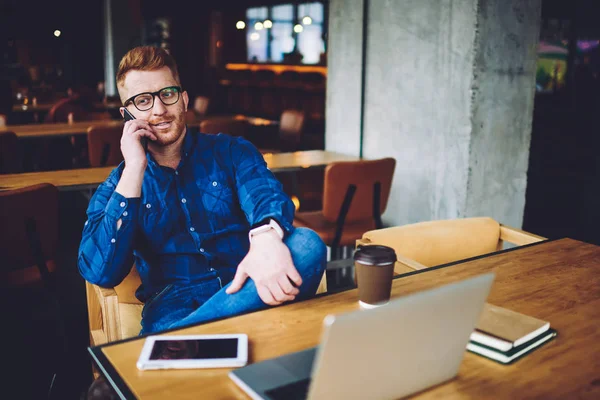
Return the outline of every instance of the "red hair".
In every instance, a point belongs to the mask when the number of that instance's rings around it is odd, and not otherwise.
[[[116,77],[118,87],[123,87],[126,74],[132,70],[153,71],[164,67],[168,67],[178,85],[180,85],[179,76],[176,63],[173,57],[165,50],[159,47],[147,46],[140,46],[132,49],[124,55],[120,62]]]

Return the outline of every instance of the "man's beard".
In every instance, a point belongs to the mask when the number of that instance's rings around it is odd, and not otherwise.
[[[165,147],[170,145],[176,142],[181,136],[184,132],[185,128],[185,122],[182,114],[178,114],[180,115],[174,117],[168,130],[164,131],[156,130],[154,131],[157,139],[154,143],[159,146]],[[162,120],[166,120],[171,119],[168,117],[166,118],[162,118]]]

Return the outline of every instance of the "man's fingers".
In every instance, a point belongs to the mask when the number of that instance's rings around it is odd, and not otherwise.
[[[265,304],[273,306],[279,305],[282,303],[277,301],[276,301],[270,291],[266,286],[261,285],[257,285],[256,287],[260,298]]]
[[[153,132],[146,129],[142,129],[135,132],[141,137],[147,137],[151,139],[153,141],[157,140],[157,138],[155,134]]]
[[[287,275],[284,275],[278,279],[278,283],[280,287],[283,291],[286,294],[294,296],[298,294],[300,290],[293,286]]]
[[[230,286],[226,289],[226,293],[229,294],[235,293],[241,289],[248,276],[245,272],[244,272],[238,266],[238,268]]]
[[[300,275],[294,266],[292,265],[291,267],[287,269],[286,273],[289,278],[296,286],[297,287],[301,286],[302,283],[302,279]]]
[[[294,300],[295,297],[291,295],[285,294],[277,281],[272,281],[274,282],[269,283],[268,287],[275,300],[281,303],[281,302],[290,301]]]

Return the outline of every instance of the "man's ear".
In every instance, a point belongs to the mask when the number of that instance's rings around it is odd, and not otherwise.
[[[182,93],[182,97],[184,101],[184,108],[186,112],[188,110],[189,98],[187,92],[188,91],[183,91]]]

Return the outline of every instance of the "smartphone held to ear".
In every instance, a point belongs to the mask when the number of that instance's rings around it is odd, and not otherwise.
[[[123,108],[123,115],[124,121],[134,120],[135,118],[128,110],[127,108]],[[146,151],[147,153],[148,143],[148,138],[146,137],[142,137],[140,140],[145,152]]]
[[[247,364],[248,356],[248,338],[246,334],[222,334],[218,335],[196,335],[174,336],[148,336],[136,365],[140,370],[159,369],[219,368],[232,367],[240,367]]]

